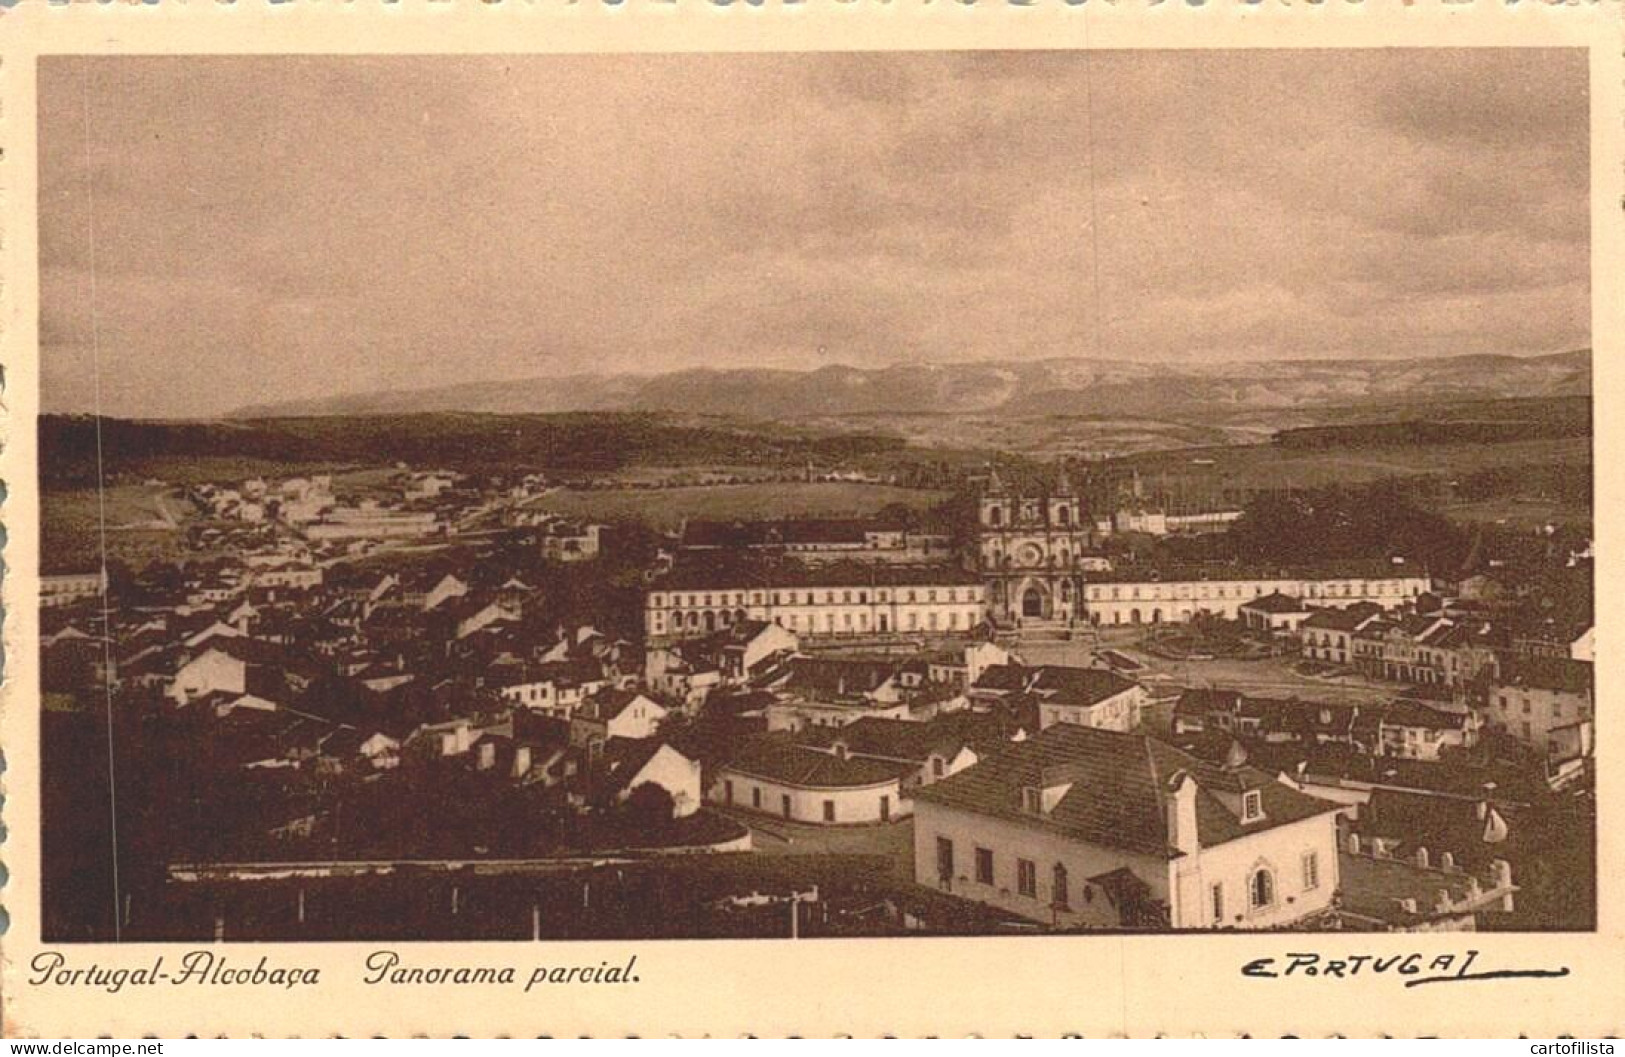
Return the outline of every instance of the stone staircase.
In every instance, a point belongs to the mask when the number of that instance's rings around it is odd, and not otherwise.
[[[1013,629],[1015,639],[1019,641],[1069,641],[1076,637],[1080,630],[1069,626],[1067,622],[1060,620],[1029,618],[1024,618],[1017,627]]]

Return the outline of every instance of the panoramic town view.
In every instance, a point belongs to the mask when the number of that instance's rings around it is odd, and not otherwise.
[[[48,941],[897,937],[1226,930],[1591,930],[1596,927],[1591,375],[1584,57],[1503,48],[1492,53],[1098,54],[1087,108],[1082,53],[347,59],[53,59],[41,61],[42,334],[40,664],[45,937]],[[1235,89],[1266,84],[1317,99],[1304,113],[1252,112]],[[784,78],[815,102],[794,115],[772,105]],[[224,173],[278,173],[246,200]],[[313,105],[349,93],[370,100],[364,114]],[[657,96],[692,101],[664,117],[644,105]],[[1347,164],[1380,152],[1394,172]],[[211,86],[176,104],[181,78]]]

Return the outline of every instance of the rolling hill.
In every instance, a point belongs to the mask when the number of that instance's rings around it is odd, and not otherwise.
[[[1410,360],[1278,360],[1199,365],[1078,358],[1020,362],[922,363],[870,368],[833,365],[805,371],[770,369],[686,370],[648,375],[585,375],[460,384],[432,389],[353,394],[239,409],[233,417],[343,416],[440,412],[545,413],[572,411],[649,411],[783,420],[897,414],[1146,417],[1195,423],[1223,422],[1230,417],[1292,418],[1295,412],[1334,406],[1380,407],[1425,401],[1574,396],[1590,393],[1591,352],[1580,351],[1538,356],[1482,355]]]

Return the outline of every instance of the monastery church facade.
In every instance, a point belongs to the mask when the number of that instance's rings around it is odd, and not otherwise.
[[[1083,617],[1083,572],[1105,566],[1094,550],[1099,542],[1094,524],[1089,520],[1064,468],[1048,495],[1012,495],[994,472],[979,500],[978,566],[986,578],[989,614],[996,619],[1012,623],[1066,622]]]

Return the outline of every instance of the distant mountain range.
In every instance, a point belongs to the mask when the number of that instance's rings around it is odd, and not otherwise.
[[[1320,407],[1590,394],[1591,351],[1536,356],[1484,355],[1402,360],[1277,360],[1198,365],[1077,358],[1021,362],[923,363],[873,368],[829,366],[803,371],[767,369],[685,370],[651,375],[584,375],[451,385],[429,389],[344,395],[242,408],[231,417],[344,416],[434,412],[549,413],[573,411],[646,411],[786,420],[900,414],[995,415],[1019,418],[1066,416],[1211,421],[1254,412],[1283,412]]]

